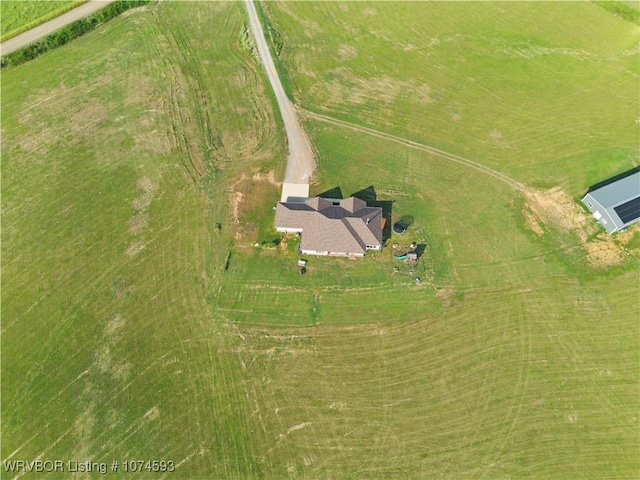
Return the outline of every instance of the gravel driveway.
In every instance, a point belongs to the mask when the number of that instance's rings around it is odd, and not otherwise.
[[[315,168],[315,161],[313,151],[298,118],[296,109],[286,95],[274,64],[254,5],[251,0],[245,0],[250,22],[250,26],[257,45],[259,54],[264,65],[276,98],[285,127],[288,141],[289,153],[284,181],[288,183],[308,184]]]

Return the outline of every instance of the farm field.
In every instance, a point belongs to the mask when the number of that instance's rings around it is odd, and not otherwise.
[[[309,257],[308,274],[298,275],[295,237],[278,241],[272,217],[286,158],[285,138],[266,79],[245,30],[246,14],[242,3],[163,2],[130,12],[64,47],[2,74],[2,459],[122,460],[128,458],[174,460],[177,470],[163,478],[637,478],[640,468],[638,274],[640,228],[610,240],[583,218],[574,201],[590,183],[639,164],[637,129],[638,28],[595,5],[571,3],[265,3],[263,12],[282,43],[279,62],[317,155],[318,168],[310,193],[355,194],[386,203],[392,219],[413,218],[406,235],[392,237],[390,244],[421,243],[425,251],[415,268],[394,261],[392,246],[363,260]],[[548,197],[564,208],[547,214]],[[461,162],[426,147],[435,147],[460,156]],[[60,478],[54,473],[20,478]]]
[[[22,1],[8,0],[3,0],[0,4],[0,10],[2,17],[0,32],[0,39],[4,41],[40,24],[52,19],[85,2],[87,0],[41,0],[37,1],[33,0]]]
[[[202,4],[189,8],[169,2],[132,12],[79,39],[32,62],[3,73],[2,84],[2,280],[2,459],[34,459],[39,456],[69,460],[154,459],[175,461],[182,478],[208,478],[217,471],[222,478],[249,478],[259,472],[252,447],[254,435],[246,427],[246,397],[233,343],[209,300],[227,249],[225,240],[214,233],[215,221],[224,221],[226,186],[218,171],[237,172],[259,161],[262,166],[283,157],[280,133],[256,68],[236,49],[245,16],[242,4]],[[225,30],[224,36],[212,43],[209,29]]]

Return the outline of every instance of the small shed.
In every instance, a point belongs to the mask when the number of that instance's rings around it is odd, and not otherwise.
[[[297,265],[302,267],[306,266],[307,260],[305,259],[299,259],[297,263]]]

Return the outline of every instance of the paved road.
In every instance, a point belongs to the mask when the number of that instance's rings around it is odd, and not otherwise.
[[[303,129],[298,119],[295,107],[289,100],[286,95],[272,59],[254,4],[251,0],[245,0],[250,22],[250,26],[257,45],[258,51],[266,70],[272,87],[276,96],[277,101],[284,123],[288,140],[289,153],[284,181],[288,183],[301,183],[308,184],[315,168],[315,161],[313,152]]]
[[[0,54],[5,55],[13,52],[53,33],[63,27],[81,18],[89,15],[103,8],[116,0],[91,0],[64,14],[8,40],[0,44]]]

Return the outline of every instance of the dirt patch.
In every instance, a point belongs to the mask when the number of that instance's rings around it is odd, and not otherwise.
[[[116,314],[108,321],[105,327],[104,332],[105,336],[112,337],[116,334],[118,330],[122,328],[125,322],[124,318],[120,314]]]
[[[91,440],[94,434],[94,428],[97,422],[94,413],[94,403],[92,400],[87,407],[78,415],[73,425],[73,434],[76,439],[75,446],[73,453],[74,457],[80,459],[91,458],[90,453]]]
[[[540,225],[535,215],[529,210],[524,211],[525,220],[527,227],[539,236],[542,236],[544,233],[544,231]]]
[[[37,133],[20,137],[18,141],[18,144],[23,151],[31,154],[36,153],[43,156],[47,154],[52,146],[55,144],[55,138],[58,138],[58,134],[51,129],[45,126],[44,122],[39,122],[37,128]]]
[[[302,422],[304,423],[297,424],[287,429],[286,435],[288,435],[295,431],[311,426],[313,424],[310,422]]]
[[[107,372],[111,369],[112,359],[108,345],[102,345],[99,349],[96,354],[95,362],[99,372],[103,374]]]
[[[419,103],[424,104],[429,104],[434,103],[434,99],[432,98],[431,91],[430,87],[426,84],[422,83],[422,84],[415,83],[413,86],[414,89],[412,93],[418,101]]]
[[[147,227],[148,223],[148,215],[145,213],[139,213],[130,219],[128,223],[129,231],[131,234],[136,235],[140,234]]]
[[[153,196],[153,195],[145,192],[140,196],[133,201],[132,204],[133,208],[138,211],[145,210],[150,206]]]
[[[141,241],[140,241],[132,243],[127,249],[126,252],[127,257],[132,258],[139,254],[145,247],[145,243]]]
[[[144,419],[145,418],[149,420],[154,420],[158,418],[160,414],[160,411],[157,405],[148,410],[144,415]]]
[[[112,356],[112,349],[121,339],[121,330],[124,326],[126,322],[122,315],[116,314],[106,323],[100,345],[95,354],[95,365],[98,371],[102,375],[108,375],[117,380],[122,381],[126,379],[130,372],[132,366],[128,363],[119,362],[117,357]]]
[[[640,223],[636,223],[628,228],[624,231],[616,234],[616,240],[625,248],[629,247],[630,242],[633,240],[636,234],[640,234]],[[640,253],[637,248],[635,249],[630,249],[631,253]]]
[[[618,265],[624,262],[625,256],[621,247],[611,239],[609,240],[606,239],[602,240],[597,239],[586,243],[585,246],[587,250],[587,257],[590,264],[596,267],[604,267]]]
[[[436,295],[442,302],[443,306],[450,307],[454,305],[459,296],[459,292],[451,288],[445,287],[437,290]]]
[[[244,173],[229,187],[229,200],[231,208],[231,218],[234,229],[233,237],[237,240],[247,239],[252,245],[256,240],[258,228],[255,222],[260,218],[253,219],[249,214],[258,207],[263,208],[265,216],[274,207],[266,199],[272,196],[275,201],[281,184],[275,180],[275,171],[264,172],[256,171],[248,175]],[[255,216],[255,212],[251,215]]]
[[[170,152],[173,146],[172,145],[170,137],[164,134],[157,132],[159,131],[155,129],[150,131],[137,131],[131,134],[134,142],[134,149],[137,151],[149,151],[161,154],[166,154]]]
[[[572,230],[579,234],[582,239],[595,232],[596,228],[588,223],[588,217],[571,198],[558,187],[547,190],[526,189],[524,193],[527,200],[527,205],[531,210],[544,224],[557,226],[563,229]]]
[[[581,209],[573,199],[558,187],[546,190],[528,189],[524,191],[526,202],[523,213],[527,227],[541,237],[545,232],[544,226],[549,230],[557,229],[575,235],[586,251],[589,264],[598,268],[605,268],[623,263],[627,254],[624,239],[633,237],[633,233],[626,232],[612,236],[602,232],[594,237],[599,228],[596,223],[585,211]]]
[[[232,222],[237,225],[239,222],[240,213],[240,209],[243,197],[243,193],[239,191],[234,191],[231,198],[232,216]]]
[[[422,104],[429,104],[434,102],[431,90],[427,84],[414,81],[399,80],[387,76],[364,78],[359,77],[346,67],[338,67],[331,72],[334,78],[329,82],[329,88],[316,87],[314,94],[324,99],[325,103],[336,105],[343,105],[362,104],[369,101],[381,102],[385,104],[392,104],[400,96],[411,92],[411,99]],[[339,55],[349,55],[349,50],[345,48],[344,50],[339,50]]]
[[[356,48],[350,45],[341,45],[338,49],[338,54],[341,60],[349,60],[354,58],[357,56],[357,52]]]
[[[275,171],[270,171],[266,173],[257,172],[253,174],[252,179],[254,181],[262,182],[263,181],[267,182],[277,187],[281,186],[280,182],[276,181],[275,176]]]
[[[150,193],[154,193],[157,189],[158,187],[159,186],[147,177],[142,177],[136,181],[136,187],[144,192]]]
[[[93,138],[97,132],[101,129],[103,124],[108,120],[108,111],[98,98],[93,97],[89,97],[70,110],[68,117],[68,126],[73,131],[75,136],[81,136],[85,138]]]
[[[156,184],[147,177],[143,177],[137,180],[136,185],[138,189],[142,191],[141,195],[132,202],[132,205],[134,209],[139,211],[147,209],[150,205],[152,201],[154,194],[158,187],[158,185]]]

